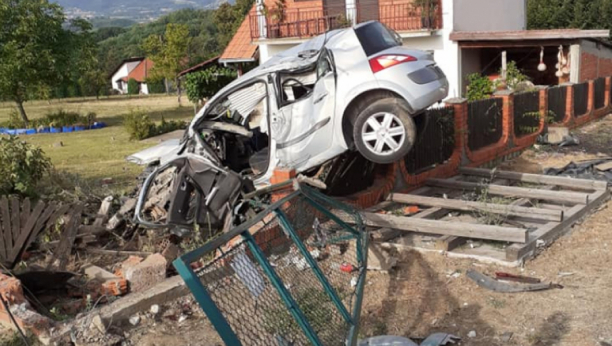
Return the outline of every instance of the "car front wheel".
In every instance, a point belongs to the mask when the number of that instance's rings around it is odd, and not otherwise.
[[[353,130],[353,139],[358,150],[364,157],[373,162],[381,164],[389,164],[397,161],[404,157],[413,147],[416,137],[416,127],[414,122],[402,100],[395,98],[384,98],[376,101],[361,111],[355,119]]]

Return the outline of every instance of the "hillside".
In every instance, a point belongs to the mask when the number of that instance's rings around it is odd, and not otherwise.
[[[150,21],[158,18],[163,15],[177,10],[186,8],[205,9],[212,9],[217,8],[220,3],[225,2],[225,0],[150,0],[146,1],[134,0],[51,0],[64,7],[66,15],[70,18],[77,17],[83,17],[88,18],[101,17],[122,18],[142,22]]]
[[[127,29],[117,28],[110,28],[100,29],[97,33],[100,56],[99,60],[105,72],[110,73],[125,58],[140,56],[144,55],[141,45],[145,38],[153,34],[162,36],[168,23],[184,24],[189,27],[191,42],[189,56],[190,64],[195,64],[220,53],[221,48],[217,39],[217,29],[214,24],[213,17],[214,12],[210,10],[203,10],[185,9],[170,13],[152,22],[133,25]]]

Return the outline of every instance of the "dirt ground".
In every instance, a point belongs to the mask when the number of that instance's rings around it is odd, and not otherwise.
[[[461,259],[451,259],[437,253],[422,254],[414,251],[401,252],[398,267],[390,273],[368,272],[362,316],[361,337],[387,334],[405,336],[418,340],[436,332],[452,333],[463,338],[461,345],[487,346],[505,345],[536,346],[603,346],[612,344],[612,274],[609,267],[612,262],[612,202],[608,202],[599,211],[577,224],[568,234],[557,241],[536,258],[525,263],[524,268],[508,268]],[[575,131],[582,145],[563,148],[537,146],[513,161],[502,164],[503,168],[540,174],[545,167],[560,167],[570,162],[612,155],[612,116]],[[153,328],[145,324],[128,332],[129,338],[135,345],[220,345],[220,340],[195,306],[192,315],[181,323],[173,319],[158,317]],[[545,282],[561,283],[565,288],[537,292],[513,294],[497,293],[480,288],[464,275],[471,268],[489,274],[501,271],[541,278]],[[476,337],[467,337],[474,330]]]
[[[558,240],[536,258],[525,263],[524,268],[510,268],[463,259],[450,259],[439,253],[400,252],[398,267],[388,274],[369,271],[365,291],[360,337],[379,335],[395,335],[409,337],[417,342],[435,332],[451,333],[462,338],[460,345],[489,346],[506,345],[529,346],[612,346],[612,275],[610,268],[612,261],[612,202],[607,202],[596,213],[579,222],[567,235]],[[191,296],[161,306],[160,313],[143,312],[136,326],[115,324],[108,330],[126,339],[124,345],[163,346],[195,345],[208,346],[223,345],[220,339]],[[560,167],[570,162],[612,155],[612,116],[573,132],[581,139],[581,145],[563,148],[536,146],[514,160],[503,164],[501,168],[539,174],[546,167]],[[510,294],[492,292],[479,287],[464,275],[471,268],[492,276],[497,270],[540,278],[545,282],[560,283],[564,288],[537,292]]]

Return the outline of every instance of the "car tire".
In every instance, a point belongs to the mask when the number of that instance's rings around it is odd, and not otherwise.
[[[353,140],[358,151],[367,159],[375,163],[382,164],[388,164],[393,163],[403,158],[412,148],[415,142],[417,133],[415,124],[406,106],[404,101],[397,98],[396,97],[378,99],[368,106],[355,116],[353,123]]]

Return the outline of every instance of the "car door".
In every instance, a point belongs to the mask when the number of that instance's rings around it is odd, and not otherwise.
[[[330,148],[333,141],[333,121],[335,106],[335,100],[336,80],[332,62],[328,52],[324,50],[318,60],[316,70],[317,78],[312,93],[306,98],[298,101],[281,109],[280,113],[283,123],[285,138],[277,142],[277,156],[281,164],[301,170],[307,169],[315,165],[313,161],[325,156],[326,151]]]

